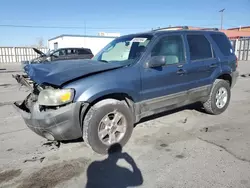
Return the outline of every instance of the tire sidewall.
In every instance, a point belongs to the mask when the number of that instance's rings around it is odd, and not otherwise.
[[[92,149],[96,152],[102,154],[106,154],[109,147],[109,146],[106,145],[102,143],[98,136],[98,127],[100,122],[104,116],[112,112],[116,111],[124,115],[125,118],[127,123],[126,132],[124,136],[120,142],[118,143],[122,146],[124,146],[127,142],[131,136],[133,129],[133,125],[134,125],[133,121],[133,117],[131,112],[127,105],[123,103],[118,101],[117,103],[106,104],[101,106],[96,107],[94,106],[92,110],[90,120],[88,123],[88,125],[84,125],[84,126],[88,126],[87,132],[88,136],[88,142]]]
[[[226,110],[229,104],[231,97],[231,89],[229,83],[224,80],[220,80],[214,87],[212,92],[211,99],[211,106],[213,110],[214,114],[220,114]],[[227,101],[223,108],[218,108],[216,104],[216,94],[220,88],[224,87],[227,91]]]

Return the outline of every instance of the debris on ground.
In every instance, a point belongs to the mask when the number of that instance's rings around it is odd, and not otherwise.
[[[200,132],[208,132],[208,127],[204,127],[203,129],[200,129]]]
[[[8,151],[13,151],[13,148],[9,148],[9,149],[6,150]]]
[[[42,161],[46,158],[44,157],[39,157],[41,158],[36,157],[32,157],[32,159],[27,159],[23,161],[23,163],[30,162],[34,162],[39,160],[40,162],[44,162]]]
[[[250,77],[250,74],[241,74],[240,76],[244,78],[249,77]]]
[[[40,162],[44,162],[43,161],[45,158],[46,157],[41,157],[40,160]]]
[[[188,118],[186,117],[182,122],[182,123],[186,123]]]
[[[37,161],[37,157],[32,157],[32,159],[28,159],[24,160],[24,162],[22,163],[31,162]]]
[[[42,146],[49,146],[47,147],[56,146],[58,149],[60,147],[61,143],[57,141],[48,141],[50,142],[43,143]]]

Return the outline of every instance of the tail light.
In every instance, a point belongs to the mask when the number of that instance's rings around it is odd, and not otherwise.
[[[90,58],[91,60],[94,56],[95,55],[90,55]]]

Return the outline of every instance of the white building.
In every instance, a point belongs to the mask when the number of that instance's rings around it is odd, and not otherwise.
[[[110,42],[115,39],[115,38],[120,36],[120,33],[109,33],[99,32],[97,36],[87,35],[61,35],[48,40],[48,46],[50,50],[56,49],[58,48],[77,47],[82,47],[91,49],[91,50],[94,55],[98,52],[105,46]]]

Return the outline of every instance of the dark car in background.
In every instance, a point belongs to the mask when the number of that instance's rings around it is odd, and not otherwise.
[[[90,59],[94,56],[93,55],[92,51],[88,48],[62,48],[55,50],[49,51],[46,53],[45,53],[41,51],[36,48],[33,48],[34,51],[38,54],[39,54],[39,57],[36,58],[29,61],[25,61],[21,62],[22,66],[23,67],[28,64],[32,64],[48,62],[62,60],[82,59]]]
[[[71,59],[90,59],[94,56],[93,55],[92,51],[88,48],[62,48],[54,51],[50,54],[51,61]]]

